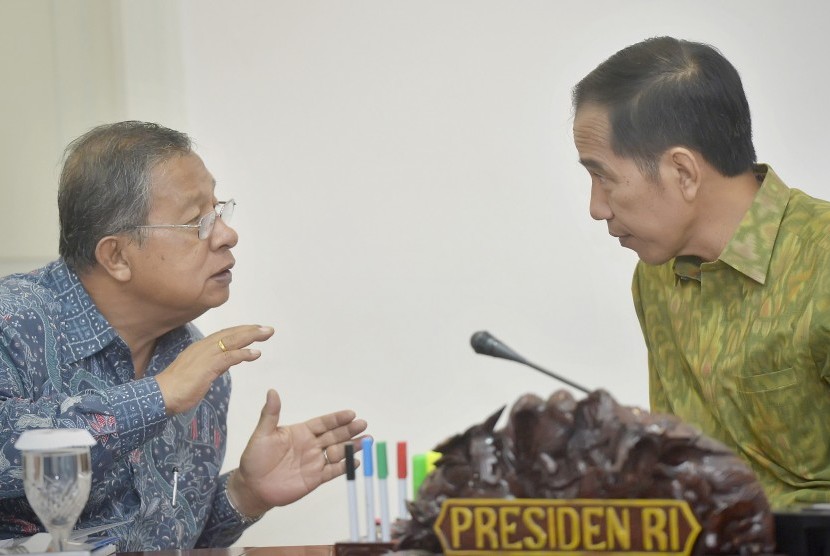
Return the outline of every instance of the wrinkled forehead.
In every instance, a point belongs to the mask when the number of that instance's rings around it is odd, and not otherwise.
[[[200,156],[192,152],[185,154],[170,157],[156,165],[151,172],[151,198],[153,202],[169,197],[179,198],[201,203],[212,198],[216,184],[214,177],[207,169]]]
[[[611,127],[608,113],[608,109],[595,103],[586,103],[575,112],[573,128],[574,141],[578,149],[582,146],[586,147],[593,146],[601,146],[606,148],[610,145]]]
[[[212,175],[205,165],[201,157],[193,151],[188,153],[178,153],[160,160],[153,166],[150,172],[151,182],[162,182],[166,180],[179,180],[185,182],[195,181],[198,182],[208,182],[212,185],[215,185],[215,181]]]
[[[573,129],[574,141],[579,157],[579,162],[589,170],[607,173],[617,158],[611,146],[611,129],[607,109],[595,104],[586,104],[579,109],[575,115]]]

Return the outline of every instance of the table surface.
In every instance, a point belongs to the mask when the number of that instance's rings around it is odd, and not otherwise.
[[[117,556],[244,556],[334,556],[334,545],[310,545],[305,546],[261,547],[237,547],[206,549],[150,551],[146,552],[118,552]]]

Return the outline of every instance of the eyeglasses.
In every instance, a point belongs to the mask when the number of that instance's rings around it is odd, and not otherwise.
[[[217,214],[226,224],[230,221],[233,215],[236,204],[234,198],[227,201],[220,201],[214,206],[214,210],[201,217],[196,224],[163,224],[141,225],[134,227],[139,229],[150,228],[183,228],[198,229],[198,236],[200,240],[208,239],[215,225]]]

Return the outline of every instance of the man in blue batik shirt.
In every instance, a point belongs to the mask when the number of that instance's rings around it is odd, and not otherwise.
[[[190,321],[228,300],[237,234],[229,224],[236,202],[217,200],[214,180],[184,134],[154,124],[125,122],[97,127],[70,144],[61,175],[58,200],[60,219],[60,259],[41,269],[0,279],[0,539],[28,535],[44,530],[26,500],[21,477],[21,455],[13,445],[23,431],[36,428],[84,428],[94,435],[92,491],[77,527],[127,522],[113,528],[121,551],[228,546],[269,508],[290,503],[345,472],[345,446],[364,431],[367,424],[348,409],[289,426],[278,425],[281,399],[270,389],[258,424],[235,470],[221,475],[227,433],[226,420],[230,390],[229,367],[261,356],[250,344],[267,340],[274,329],[257,325],[234,326],[204,337]]]

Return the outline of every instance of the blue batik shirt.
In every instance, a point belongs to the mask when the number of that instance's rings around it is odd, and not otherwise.
[[[40,428],[86,428],[98,442],[92,448],[93,482],[89,501],[79,520],[77,529],[124,521],[128,522],[111,530],[120,540],[118,551],[131,551],[229,546],[251,522],[234,510],[227,497],[228,474],[220,475],[226,443],[226,419],[231,383],[227,372],[216,380],[200,404],[188,412],[168,417],[155,375],[165,369],[185,348],[203,336],[191,323],[160,336],[143,378],[136,379],[129,347],[102,315],[76,275],[61,259],[30,273],[0,277],[0,539],[34,534],[44,529],[25,499],[20,453],[13,445],[24,430]],[[177,470],[177,491],[174,505],[174,474]]]

